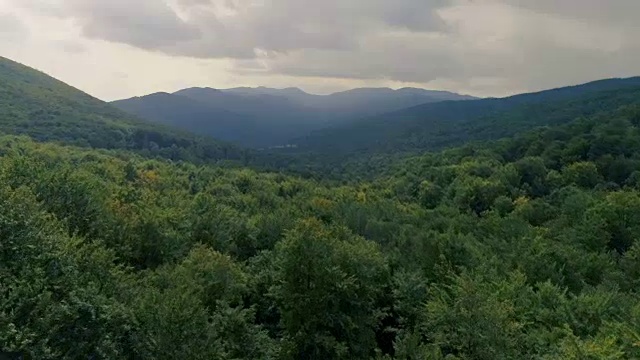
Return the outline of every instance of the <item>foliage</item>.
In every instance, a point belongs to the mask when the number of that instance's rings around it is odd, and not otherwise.
[[[640,358],[640,259],[640,197],[637,178],[640,161],[640,108],[631,104],[607,113],[577,119],[562,126],[541,128],[512,138],[425,154],[398,162],[391,172],[372,181],[329,183],[280,173],[150,157],[138,151],[96,149],[35,140],[25,136],[0,136],[0,357],[47,359],[246,359],[617,359]]]

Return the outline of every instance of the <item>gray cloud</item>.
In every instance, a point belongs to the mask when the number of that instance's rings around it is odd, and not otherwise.
[[[56,16],[73,18],[87,37],[128,44],[145,49],[156,50],[171,54],[207,58],[254,58],[256,50],[281,53],[301,49],[356,50],[361,39],[373,33],[395,28],[416,31],[431,31],[440,29],[445,25],[434,10],[447,4],[450,0],[349,0],[147,0],[54,0],[57,6],[46,0],[22,0],[33,8]]]
[[[417,83],[445,82],[454,87],[492,91],[533,90],[603,77],[640,74],[640,65],[633,60],[640,57],[640,28],[635,17],[640,11],[640,0],[535,0],[189,0],[12,0],[30,3],[41,10],[54,3],[47,11],[55,16],[74,19],[86,37],[121,43],[170,55],[209,59],[229,58],[233,60],[233,72],[243,76],[263,76],[284,75],[296,77],[377,80]]]
[[[29,30],[23,22],[19,18],[12,14],[8,13],[0,13],[0,39],[3,39],[5,41],[18,41],[22,40],[29,35]]]
[[[640,11],[640,2],[632,0],[537,0],[533,1],[529,0],[493,0],[495,1],[502,2],[510,5],[551,15],[559,15],[565,17],[585,20],[600,23],[631,24],[637,24]]]
[[[168,4],[161,0],[15,0],[17,4],[42,14],[63,18],[73,19],[81,28],[83,35],[89,38],[128,44],[137,47],[150,50],[155,50],[181,42],[196,39],[201,35],[197,27],[182,20]]]
[[[148,49],[153,49],[179,42],[193,39],[200,36],[199,30],[195,27],[182,21],[167,5],[155,0],[111,0],[105,1],[73,0],[66,3],[75,14],[76,19],[81,23],[85,34],[89,37],[121,42]]]
[[[448,0],[398,0],[391,2],[387,0],[353,0],[349,1],[337,0],[259,0],[174,0],[189,23],[198,27],[204,36],[200,39],[175,44],[162,50],[175,54],[199,57],[253,58],[258,53],[285,54],[299,50],[358,51],[361,41],[372,34],[393,29],[410,29],[414,31],[433,31],[442,28],[444,24],[435,11],[438,7],[448,4]]]
[[[439,12],[445,24],[434,31],[416,31],[407,26],[404,31],[379,31],[366,34],[360,38],[359,49],[352,51],[298,51],[288,54],[266,54],[257,63],[263,67],[262,73],[275,73],[299,76],[329,77],[363,79],[379,79],[423,83],[445,80],[459,88],[472,88],[477,84],[495,83],[493,89],[480,89],[481,92],[506,93],[510,91],[536,90],[614,76],[631,76],[640,74],[640,65],[634,60],[640,58],[640,28],[634,23],[616,22],[628,16],[624,11],[640,10],[640,4],[630,0],[617,0],[617,5],[607,11],[599,11],[604,2],[569,0],[559,2],[545,1],[539,3],[504,0],[487,3],[459,1],[448,7],[441,7]],[[556,3],[563,3],[556,8],[552,7]]]
[[[78,42],[72,41],[59,41],[58,43],[61,49],[65,52],[74,55],[80,54],[86,52],[87,50],[86,46]]]

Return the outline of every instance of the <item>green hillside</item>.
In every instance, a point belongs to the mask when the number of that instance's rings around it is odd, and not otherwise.
[[[569,87],[500,99],[488,99],[428,104],[372,119],[367,119],[349,126],[331,128],[316,132],[298,141],[298,147],[285,149],[279,152],[295,156],[284,163],[290,171],[332,178],[349,179],[368,179],[388,172],[398,161],[429,151],[437,151],[470,143],[511,137],[540,127],[561,125],[583,117],[588,117],[612,111],[623,105],[640,104],[640,78],[604,80],[574,87]]]
[[[66,144],[105,149],[125,149],[138,151],[144,155],[195,161],[209,161],[230,160],[245,161],[251,155],[239,147],[205,138],[197,137],[185,132],[148,123],[133,117],[103,102],[31,68],[0,57],[0,132],[7,134],[27,135],[38,141],[54,141]]]

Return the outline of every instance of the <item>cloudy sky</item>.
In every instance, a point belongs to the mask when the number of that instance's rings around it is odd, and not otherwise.
[[[579,83],[601,78],[640,75],[640,1],[636,0],[0,0],[0,54],[44,71],[99,98],[111,100],[160,91],[172,91],[191,86],[229,87],[262,85],[276,87],[297,86],[315,94],[362,86],[419,87],[453,91],[481,96],[498,96]]]

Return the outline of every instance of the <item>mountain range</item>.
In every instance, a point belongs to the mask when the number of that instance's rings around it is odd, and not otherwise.
[[[387,88],[362,88],[326,95],[312,95],[297,88],[275,89],[263,87],[252,88],[242,87],[222,90],[210,88],[190,88],[171,93],[158,93],[112,102],[114,106],[150,121],[181,128],[198,134],[205,135],[251,147],[269,147],[287,144],[291,140],[305,135],[315,130],[347,124],[361,118],[365,118],[422,104],[451,100],[470,100],[475,98],[448,92],[409,88],[395,90]]]

